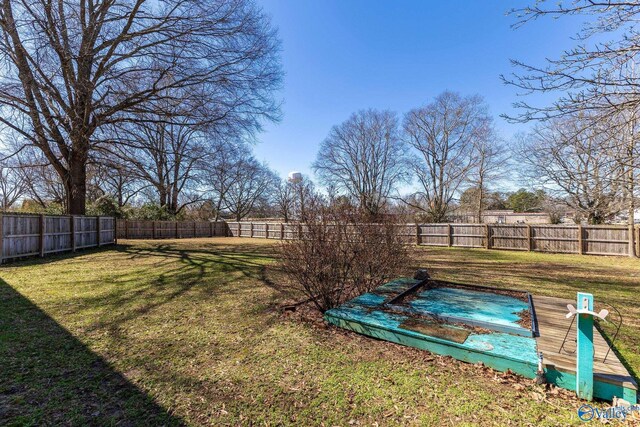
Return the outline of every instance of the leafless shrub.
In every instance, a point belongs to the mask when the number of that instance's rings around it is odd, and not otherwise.
[[[283,242],[279,249],[282,268],[292,281],[293,290],[305,294],[321,313],[336,306],[355,296],[371,290],[400,274],[407,266],[410,260],[408,247],[403,244],[398,225],[383,217],[372,218],[361,210],[352,207],[323,205],[316,201],[309,204],[304,223],[300,223],[294,239]]]

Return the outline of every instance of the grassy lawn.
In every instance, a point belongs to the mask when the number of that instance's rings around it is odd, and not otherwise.
[[[126,241],[118,247],[3,266],[0,271],[0,424],[17,425],[67,424],[76,425],[236,425],[240,424],[301,425],[547,425],[580,424],[575,414],[578,403],[567,394],[548,392],[491,370],[331,328],[317,322],[280,314],[277,307],[286,301],[274,263],[273,241],[221,238],[167,241]],[[416,248],[418,264],[429,268],[437,278],[489,285],[527,289],[535,293],[573,298],[577,289],[585,289],[623,309],[626,324],[619,342],[622,355],[636,373],[640,373],[640,260],[458,249]]]

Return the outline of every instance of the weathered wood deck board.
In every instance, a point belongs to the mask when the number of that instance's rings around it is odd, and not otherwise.
[[[576,332],[574,323],[561,353],[560,348],[571,322],[565,316],[568,311],[566,305],[571,304],[576,305],[575,301],[543,296],[533,296],[533,302],[537,318],[540,336],[536,337],[538,349],[543,353],[545,364],[554,366],[558,370],[570,373],[576,373],[576,363],[575,346]],[[622,384],[626,387],[638,388],[636,382],[613,351],[609,353],[606,362],[602,362],[609,346],[597,329],[594,333],[594,375],[602,380]]]

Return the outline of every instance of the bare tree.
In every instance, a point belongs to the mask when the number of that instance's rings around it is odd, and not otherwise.
[[[626,207],[628,224],[630,228],[629,237],[629,255],[635,257],[636,253],[634,241],[635,211],[638,206],[636,202],[639,188],[636,182],[640,168],[640,133],[637,109],[628,108],[619,114],[610,114],[601,121],[608,124],[604,128],[604,145],[602,149],[616,161],[618,173],[611,179],[617,179],[621,192],[622,204]]]
[[[224,209],[227,198],[227,194],[235,183],[235,181],[241,172],[237,169],[243,165],[243,160],[251,158],[251,153],[247,145],[241,142],[235,142],[231,143],[224,141],[217,141],[215,144],[215,149],[201,160],[200,168],[203,170],[203,185],[206,191],[213,201],[216,221],[219,219],[221,211]]]
[[[274,173],[265,165],[260,163],[252,157],[240,160],[235,165],[230,185],[224,197],[224,206],[225,210],[232,214],[237,221],[239,221],[250,213],[257,205],[262,200],[270,198],[278,181],[278,176]]]
[[[640,3],[624,1],[580,1],[562,0],[558,2],[539,1],[532,5],[510,11],[516,18],[515,27],[520,27],[528,22],[546,17],[555,18],[582,16],[586,20],[576,37],[576,46],[554,59],[548,59],[546,65],[533,65],[512,59],[519,72],[503,78],[506,82],[521,89],[526,93],[537,92],[558,92],[561,96],[551,105],[533,106],[525,101],[515,104],[521,108],[521,115],[510,119],[524,121],[547,118],[587,111],[600,114],[619,112],[628,108],[637,109],[640,105],[640,80],[635,71],[640,40],[637,24],[640,14]],[[613,35],[602,42],[601,34]]]
[[[274,202],[276,206],[278,214],[281,215],[285,223],[291,219],[295,208],[295,200],[296,198],[294,184],[285,180],[280,180],[275,188],[274,197]]]
[[[20,175],[25,186],[25,200],[29,199],[36,203],[40,208],[48,208],[52,205],[59,205],[62,211],[66,210],[66,191],[64,186],[61,181],[59,176],[41,151],[31,147],[26,147],[10,158],[14,165],[15,169]]]
[[[472,168],[469,179],[469,183],[477,189],[475,208],[478,223],[482,223],[482,213],[484,209],[486,199],[489,192],[489,186],[503,176],[505,170],[506,150],[501,144],[493,130],[487,130],[487,136],[479,139],[475,143],[473,154],[475,161],[475,166]]]
[[[281,70],[277,55],[279,46],[276,34],[261,11],[250,0],[124,0],[96,2],[0,0],[0,123],[23,136],[26,145],[37,147],[59,175],[66,190],[67,208],[70,213],[81,214],[85,212],[87,163],[92,152],[102,144],[112,142],[104,132],[105,126],[139,119],[140,112],[156,112],[168,103],[179,106],[185,94],[201,103],[209,121],[220,123],[251,133],[260,127],[261,120],[277,118],[278,106],[272,98],[272,90],[280,86]]]
[[[605,144],[602,140],[605,134],[599,129],[585,125],[586,118],[567,116],[561,119],[556,119],[539,124],[527,138],[519,153],[522,163],[530,167],[530,174],[550,191],[560,196],[566,203],[591,224],[599,224],[620,210],[618,199],[620,188],[617,177],[620,172],[615,160],[604,148]]]
[[[130,168],[130,164],[121,162],[117,159],[103,158],[97,159],[93,165],[93,173],[89,174],[90,187],[95,187],[103,195],[108,196],[114,200],[118,207],[122,207],[128,204],[136,198],[143,190],[147,188],[148,184],[140,180],[134,172]]]
[[[354,114],[346,121],[333,127],[327,137],[322,143],[313,168],[324,185],[331,186],[355,199],[361,207],[374,216],[379,214],[393,191],[397,189],[400,184],[408,180],[405,155],[405,146],[399,136],[397,119],[395,114],[389,111],[365,110]]]
[[[187,123],[183,120],[167,123],[156,120],[123,127],[118,130],[118,138],[119,142],[110,152],[121,160],[124,164],[129,165],[131,172],[140,180],[147,183],[155,190],[157,203],[172,215],[178,214],[188,204],[203,201],[202,197],[197,196],[185,197],[185,192],[194,188],[198,184],[199,174],[199,166],[203,158],[211,156],[215,150],[212,146],[207,144],[206,137],[197,126]]]
[[[420,190],[404,200],[407,204],[426,213],[428,221],[443,222],[450,212],[452,202],[464,184],[469,181],[472,172],[478,164],[477,159],[474,155],[475,150],[481,148],[485,151],[487,164],[490,157],[494,157],[493,153],[489,154],[490,141],[494,136],[492,122],[483,99],[477,95],[464,97],[452,92],[443,92],[430,104],[410,111],[405,115],[403,127],[406,141],[418,155],[411,163],[414,174],[418,180]],[[486,165],[483,175],[486,179],[487,173]]]
[[[23,176],[16,169],[5,163],[0,163],[0,210],[5,210],[9,209],[26,194],[27,186]]]
[[[607,126],[600,129],[609,135],[620,133],[627,138],[612,138],[621,144],[613,149],[623,161],[622,184],[629,215],[629,226],[634,223],[635,198],[634,193],[634,176],[637,172],[637,164],[632,167],[628,157],[632,151],[637,151],[636,125],[640,108],[640,77],[637,71],[640,48],[640,33],[637,29],[637,23],[640,16],[640,3],[633,1],[576,1],[562,0],[555,3],[538,1],[533,5],[511,11],[517,20],[514,26],[519,27],[531,21],[543,18],[582,17],[586,20],[575,37],[576,45],[555,58],[548,59],[546,65],[532,65],[516,60],[511,62],[519,69],[516,73],[503,78],[506,82],[519,88],[525,93],[538,92],[558,92],[558,99],[550,105],[532,105],[527,102],[520,102],[514,105],[520,108],[520,115],[508,118],[514,121],[544,120],[568,115],[587,114],[594,120],[600,120]],[[634,254],[634,243],[632,237],[629,242],[629,253]],[[611,123],[611,117],[617,117],[618,125]]]

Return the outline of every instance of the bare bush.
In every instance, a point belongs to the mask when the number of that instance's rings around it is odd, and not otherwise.
[[[309,204],[304,223],[300,223],[294,239],[283,242],[279,249],[282,268],[292,282],[292,289],[307,296],[317,309],[323,312],[339,305],[357,295],[370,291],[402,273],[410,262],[409,249],[402,241],[398,225],[379,216],[375,223],[370,222],[370,216],[358,209],[342,206],[326,206],[315,202]]]

